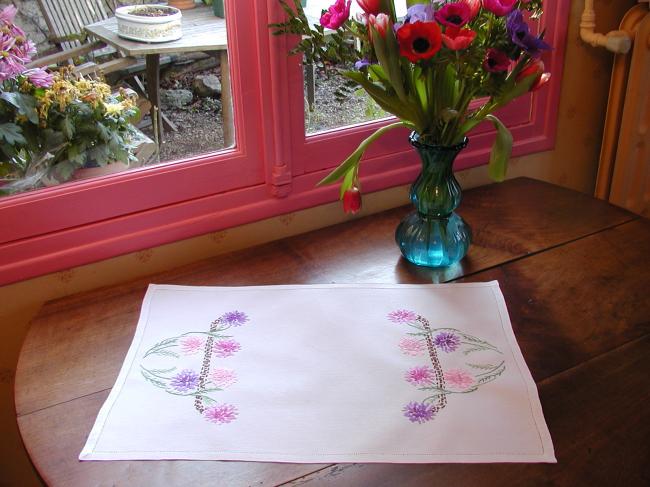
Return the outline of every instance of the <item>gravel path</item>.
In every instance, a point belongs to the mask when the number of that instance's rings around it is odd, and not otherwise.
[[[178,132],[166,131],[160,154],[161,162],[177,160],[217,151],[224,148],[220,100],[216,99],[195,97],[193,103],[181,109],[169,109],[164,112],[178,127]],[[319,71],[316,75],[316,86],[314,110],[305,112],[305,126],[308,134],[383,117],[385,114],[362,92],[353,93],[341,104],[334,95],[337,89],[342,86],[343,80],[334,74],[328,77]],[[215,74],[213,69],[165,82],[162,89],[177,88],[191,89],[191,83],[194,75],[203,74]],[[142,130],[153,139],[151,126]],[[305,93],[305,106],[307,104]]]

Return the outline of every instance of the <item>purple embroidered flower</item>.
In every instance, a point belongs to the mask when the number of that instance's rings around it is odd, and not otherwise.
[[[513,10],[508,16],[506,22],[507,29],[513,43],[520,47],[532,57],[537,58],[541,56],[543,50],[548,50],[552,48],[540,38],[531,34],[527,25],[520,10]]]
[[[182,339],[181,342],[181,348],[182,352],[186,355],[190,355],[195,354],[204,346],[204,341],[202,338],[195,336],[190,336]]]
[[[185,369],[179,373],[171,379],[170,384],[176,391],[181,392],[186,392],[194,389],[197,387],[199,380],[199,376],[193,370],[189,369]]]
[[[220,340],[214,343],[213,347],[213,351],[216,356],[220,358],[224,358],[229,357],[233,355],[240,350],[241,346],[237,341],[230,339]]]
[[[218,424],[222,424],[229,423],[233,421],[237,418],[238,412],[237,408],[235,406],[228,404],[218,404],[218,405],[206,408],[203,413],[204,418],[211,422]]]
[[[460,343],[460,338],[456,334],[448,332],[441,332],[434,337],[434,344],[443,351],[447,353],[453,352],[459,347]]]
[[[399,310],[393,311],[388,314],[388,319],[396,323],[410,323],[414,322],[417,318],[417,314],[412,311],[401,309],[403,310]]]
[[[237,378],[236,374],[233,370],[229,369],[216,369],[212,372],[210,376],[210,380],[219,388],[223,389],[232,385],[237,382]]]
[[[405,380],[413,385],[421,387],[428,386],[432,385],[435,379],[435,371],[431,368],[427,366],[417,366],[408,370],[405,374]]]
[[[230,311],[232,312],[227,312],[223,315],[222,319],[224,323],[234,326],[240,326],[248,321],[249,319],[245,313],[240,311]]]
[[[453,388],[463,390],[467,389],[474,384],[474,379],[472,375],[465,370],[459,369],[450,369],[444,373],[445,382]]]
[[[405,355],[416,356],[423,352],[426,347],[423,341],[417,339],[411,338],[404,338],[400,341],[399,346],[400,348]]]
[[[420,424],[432,420],[439,409],[431,404],[425,403],[410,402],[410,403],[403,407],[404,416],[408,418],[411,422]]]

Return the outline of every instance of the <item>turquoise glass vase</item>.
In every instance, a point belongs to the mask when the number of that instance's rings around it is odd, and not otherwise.
[[[453,173],[453,163],[459,153],[467,144],[467,138],[455,146],[430,145],[421,141],[419,134],[413,132],[408,139],[419,155],[422,163],[422,170],[410,190],[410,198],[416,210],[406,216],[397,227],[395,238],[403,256],[409,261],[417,265],[429,267],[446,267],[459,262],[466,254],[471,243],[472,235],[469,225],[454,211],[461,202],[461,188]]]

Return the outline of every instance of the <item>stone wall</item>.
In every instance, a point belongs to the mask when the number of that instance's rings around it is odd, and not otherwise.
[[[14,4],[18,9],[18,14],[16,18],[16,24],[20,26],[26,33],[29,39],[36,43],[38,51],[42,52],[52,47],[47,40],[49,32],[46,23],[41,14],[38,4],[36,0],[0,0],[0,9],[10,4]]]

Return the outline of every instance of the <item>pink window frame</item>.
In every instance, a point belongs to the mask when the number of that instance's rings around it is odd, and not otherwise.
[[[315,187],[315,183],[357,146],[360,139],[384,121],[308,137],[304,136],[302,95],[302,72],[298,57],[286,57],[286,39],[269,36],[267,24],[281,15],[276,0],[257,0],[253,2],[226,1],[228,25],[237,147],[233,149],[176,163],[135,170],[119,175],[49,188],[0,200],[0,285],[6,284],[79,265],[334,201],[339,197],[336,187]],[[515,141],[513,156],[552,149],[554,144],[570,0],[547,2],[542,26],[555,49],[544,59],[553,76],[549,86],[510,105],[500,115],[512,130]],[[411,182],[418,170],[418,162],[405,141],[405,133],[396,131],[370,148],[363,166],[362,181],[365,193]],[[459,160],[456,169],[464,169],[486,163],[494,132],[486,124],[477,128],[470,136],[471,144]],[[323,144],[327,144],[328,159],[320,159],[314,156],[323,152]]]

